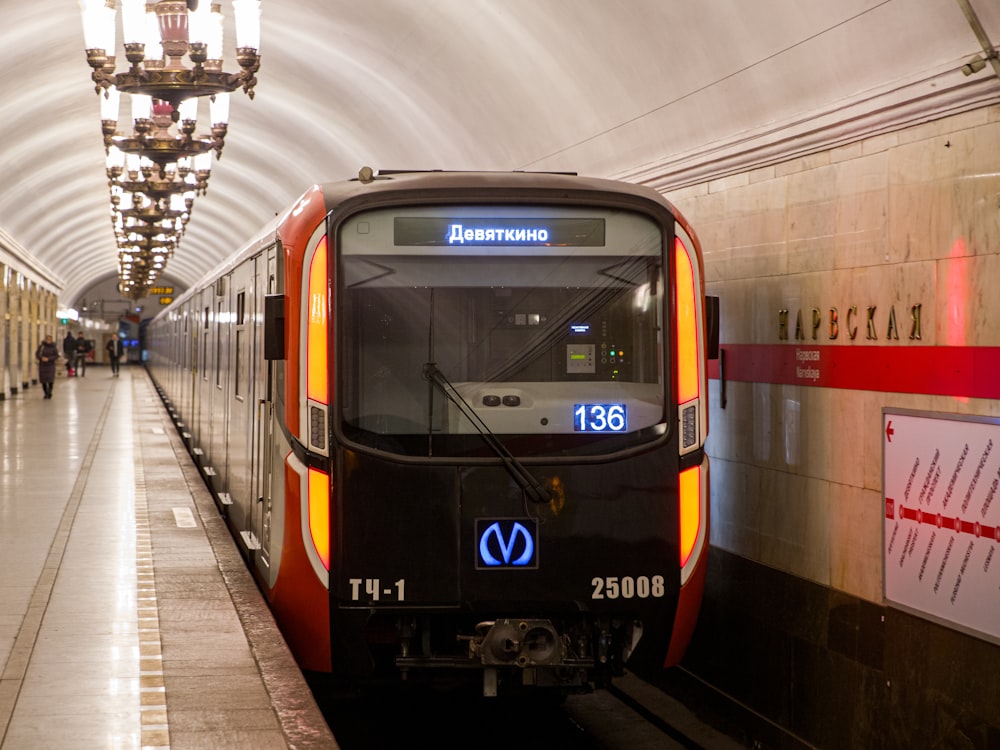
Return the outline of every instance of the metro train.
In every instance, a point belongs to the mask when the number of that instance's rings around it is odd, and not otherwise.
[[[605,686],[626,667],[640,674],[678,663],[693,632],[701,602],[708,544],[707,360],[717,345],[711,300],[705,304],[701,250],[692,228],[664,198],[650,188],[560,173],[375,172],[364,167],[356,179],[314,186],[226,262],[153,319],[147,328],[147,367],[230,527],[300,668],[345,678],[353,684],[468,682],[489,696],[552,688],[565,693]]]

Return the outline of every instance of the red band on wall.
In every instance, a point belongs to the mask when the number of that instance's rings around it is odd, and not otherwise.
[[[868,346],[841,346],[793,344],[728,344],[721,347],[725,354],[724,370],[727,381],[813,386],[833,388],[994,399],[1000,398],[1000,347]],[[719,379],[719,360],[712,360],[709,369],[709,378]]]

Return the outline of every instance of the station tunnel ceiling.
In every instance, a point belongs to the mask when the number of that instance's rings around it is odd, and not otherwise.
[[[836,3],[795,0],[422,0],[262,0],[261,63],[254,100],[234,92],[225,149],[213,166],[207,194],[196,198],[188,227],[163,277],[189,287],[315,182],[351,178],[365,164],[377,169],[554,170],[643,182],[665,191],[923,121],[1000,101],[996,64],[966,76],[961,67],[977,55],[986,56],[971,13],[994,45],[1000,38],[1000,4],[992,0],[840,0]],[[90,286],[117,276],[117,248],[111,225],[99,102],[87,63],[79,7],[73,0],[0,1],[4,17],[0,30],[0,99],[3,103],[0,196],[0,231],[58,277],[63,305],[73,306]],[[236,71],[233,28],[226,27],[226,70]],[[231,4],[224,0],[222,9],[231,25]],[[118,71],[128,65],[119,51]]]

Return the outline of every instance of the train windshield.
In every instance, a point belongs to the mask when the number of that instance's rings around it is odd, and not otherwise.
[[[379,209],[350,216],[336,232],[336,396],[343,434],[352,441],[408,456],[492,456],[488,440],[498,440],[514,457],[553,456],[612,452],[656,439],[666,431],[664,337],[666,298],[663,228],[648,216],[618,209],[569,207],[451,206]]]

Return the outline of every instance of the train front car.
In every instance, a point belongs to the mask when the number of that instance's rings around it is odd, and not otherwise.
[[[535,686],[574,690],[605,683],[625,665],[641,673],[680,660],[700,605],[707,541],[706,372],[701,260],[695,239],[660,195],[634,186],[562,175],[417,173],[384,175],[339,196],[328,191],[325,231],[313,232],[302,263],[300,412],[314,458],[304,476],[314,567],[321,563],[329,585],[332,671],[364,679],[417,681],[472,676],[489,696]]]

